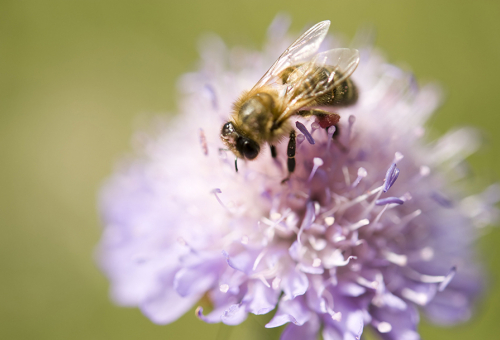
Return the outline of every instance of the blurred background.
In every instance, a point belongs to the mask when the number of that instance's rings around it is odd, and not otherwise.
[[[191,311],[174,324],[163,326],[154,325],[137,310],[113,306],[108,296],[108,282],[96,267],[92,254],[101,233],[96,201],[97,192],[119,158],[130,150],[131,137],[139,122],[151,116],[176,112],[176,80],[181,74],[194,69],[198,60],[197,43],[204,32],[216,32],[231,46],[240,44],[256,48],[262,46],[267,28],[277,13],[286,11],[293,19],[292,30],[298,33],[306,25],[326,19],[332,20],[332,29],[350,39],[360,27],[371,24],[377,29],[376,45],[386,53],[389,61],[413,70],[419,82],[438,81],[444,89],[447,101],[431,121],[431,128],[438,134],[459,125],[474,125],[484,131],[484,148],[470,159],[478,191],[500,178],[500,97],[498,93],[500,73],[500,1],[454,1],[450,0],[388,1],[350,0],[307,1],[229,0],[201,1],[30,0],[16,1],[2,0],[0,4],[0,299],[0,339],[212,339],[216,340],[277,338],[280,330],[264,330],[265,318],[251,317],[241,326],[235,328],[203,324]],[[423,319],[420,329],[424,339],[484,339],[498,336],[500,329],[500,260],[500,230],[492,229],[477,245],[490,272],[489,290],[477,307],[477,313],[469,323],[450,328],[436,328]]]

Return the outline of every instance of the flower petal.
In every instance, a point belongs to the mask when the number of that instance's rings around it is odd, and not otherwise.
[[[247,294],[243,300],[243,302],[246,306],[247,311],[257,315],[264,314],[268,313],[275,308],[280,294],[280,290],[275,289],[265,286],[263,282],[259,281],[253,281],[249,283],[249,289]]]
[[[234,304],[229,307],[229,308],[225,310],[221,316],[221,321],[226,324],[229,325],[237,325],[244,321],[246,319],[247,315],[247,314],[243,305],[242,307],[242,304]]]
[[[296,325],[302,325],[311,318],[312,312],[307,308],[305,300],[303,296],[299,296],[292,300],[287,300],[281,299],[278,310],[273,318],[265,327],[268,328],[272,328],[280,326],[286,323],[291,322]]]
[[[176,273],[174,281],[174,288],[176,289],[180,296],[185,297],[189,295],[202,293],[206,291],[213,286],[216,281],[217,277],[216,272],[213,271],[207,268],[202,269],[198,268],[183,268]]]
[[[309,283],[307,276],[302,272],[298,270],[294,267],[292,267],[282,276],[281,286],[284,292],[286,297],[290,299],[293,299],[298,296],[306,293]]]
[[[201,298],[202,294],[192,295],[185,297],[180,296],[173,287],[165,287],[165,289],[158,295],[148,300],[140,305],[141,310],[152,322],[159,324],[167,324],[176,320],[186,312]]]
[[[372,312],[373,317],[372,324],[378,334],[379,332],[380,337],[385,340],[418,340],[420,337],[416,330],[419,319],[417,310],[409,304],[407,309],[403,311],[399,310],[395,311],[388,308],[374,308]]]
[[[279,340],[316,340],[318,336],[318,332],[320,328],[320,324],[319,319],[316,315],[313,315],[307,322],[300,326],[293,323],[288,324],[282,334]]]

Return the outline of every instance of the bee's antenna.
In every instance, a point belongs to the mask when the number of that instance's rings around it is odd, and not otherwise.
[[[235,161],[235,171],[238,172],[237,159],[238,159],[236,156]]]

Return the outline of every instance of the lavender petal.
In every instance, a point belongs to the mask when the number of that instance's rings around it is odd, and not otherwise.
[[[325,328],[329,328],[327,331],[328,338],[332,338],[333,334],[341,333],[340,339],[352,339],[361,338],[364,325],[364,314],[361,302],[364,300],[353,298],[348,298],[334,292],[332,293],[334,302],[333,307],[335,312],[340,314],[335,316],[335,318],[330,317],[325,320]]]
[[[269,312],[275,308],[280,294],[280,290],[274,289],[270,287],[265,286],[261,281],[252,281],[249,285],[249,291],[243,300],[246,305],[246,310],[256,315],[265,314]]]
[[[440,325],[451,325],[455,323],[468,320],[472,312],[472,308],[470,302],[467,297],[463,292],[448,288],[436,295],[429,305],[425,306],[426,313],[431,320]],[[462,302],[459,304],[456,302]]]
[[[323,327],[322,335],[324,340],[337,340],[344,339],[347,337],[344,337],[341,333],[336,327],[329,325],[325,325],[324,329]],[[352,337],[350,338],[346,338],[348,339],[352,339]]]
[[[282,278],[281,285],[284,292],[288,299],[292,299],[304,294],[307,290],[309,286],[309,282],[307,276],[302,272],[298,270],[292,265]]]
[[[159,324],[167,324],[173,322],[183,315],[186,312],[201,298],[202,294],[197,294],[185,297],[181,297],[174,289],[173,287],[165,287],[159,294],[140,304],[141,311],[153,322]]]
[[[244,273],[249,274],[252,270],[253,264],[256,257],[254,253],[243,251],[236,255],[231,256],[224,250],[222,253],[225,258],[226,258],[227,264],[231,267]]]
[[[245,307],[240,304],[233,304],[227,309],[223,312],[220,318],[220,319],[224,324],[231,325],[237,325],[244,321],[247,317],[247,313],[245,311]]]
[[[374,308],[372,313],[373,317],[372,324],[375,330],[382,339],[387,340],[398,340],[402,339],[415,340],[419,340],[420,337],[416,330],[419,319],[417,310],[410,304],[407,309],[402,311],[400,310],[392,310],[388,308]]]
[[[277,327],[289,322],[292,322],[293,324],[301,326],[311,318],[311,314],[309,310],[306,305],[305,299],[301,295],[292,300],[286,300],[282,299],[279,304],[278,310],[273,318],[269,323],[264,326],[267,328],[272,328]]]
[[[298,326],[293,323],[288,324],[282,334],[279,340],[317,340],[318,332],[320,328],[320,324],[319,319],[315,314],[309,320],[301,326]]]

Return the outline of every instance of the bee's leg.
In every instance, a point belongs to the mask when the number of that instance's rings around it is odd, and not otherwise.
[[[318,109],[314,109],[312,110],[308,110],[298,111],[297,114],[298,115],[305,117],[309,116],[314,115],[318,120],[319,125],[323,128],[327,128],[331,126],[337,125],[340,119],[340,117],[338,114]]]
[[[332,137],[332,139],[342,152],[347,152],[348,150],[338,139],[340,132],[338,123],[341,117],[338,114],[325,111],[318,109],[311,110],[307,110],[299,111],[296,114],[305,117],[311,116],[313,115],[317,117],[319,125],[323,128],[328,132],[328,128],[335,125],[335,131]]]
[[[290,174],[294,172],[296,164],[295,158],[296,146],[296,135],[294,130],[293,129],[290,133],[290,137],[287,149],[287,154],[288,158],[287,162],[287,166],[289,173]]]
[[[287,149],[287,158],[288,156],[287,162],[288,176],[281,182],[283,183],[289,180],[290,179],[290,175],[294,172],[296,164],[295,158],[296,146],[296,135],[294,130],[293,129],[290,133],[290,137]]]
[[[236,156],[235,160],[234,165],[235,163],[235,171],[238,172],[238,168],[237,163],[238,158]]]
[[[277,157],[277,153],[276,149],[274,145],[270,145],[270,147],[272,158],[276,158]]]

